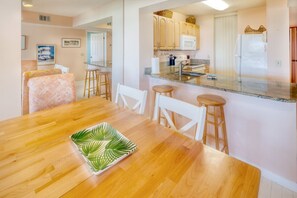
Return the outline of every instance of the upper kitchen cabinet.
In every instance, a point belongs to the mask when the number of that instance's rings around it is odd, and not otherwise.
[[[158,48],[162,49],[166,49],[166,18],[164,17],[159,17],[158,24],[159,22],[159,44]]]
[[[196,25],[184,22],[180,22],[181,34],[186,35],[196,36],[195,29]]]
[[[164,17],[155,15],[153,16],[154,28],[154,49],[174,49],[175,45],[175,33],[174,35],[175,27],[175,23],[173,19],[171,19]]]
[[[166,22],[166,49],[174,49],[175,45],[175,23],[173,19],[168,19],[167,17]]]
[[[158,24],[159,26],[158,17],[159,16],[154,15],[153,18],[153,23],[154,39],[154,49],[158,49],[160,38],[159,29]]]
[[[199,26],[195,26],[195,30],[196,42],[196,48],[197,50],[200,49],[200,27]]]
[[[197,37],[196,44],[197,42],[197,49],[201,48],[200,47],[200,34],[199,27],[194,24],[192,24],[184,22],[177,21],[173,19],[160,16],[156,15],[153,15],[154,35],[154,49],[156,50],[160,49],[161,50],[167,50],[180,49],[180,35],[189,35]]]
[[[176,21],[174,23],[174,49],[179,49],[180,47],[180,34],[181,36],[180,29],[180,23]]]

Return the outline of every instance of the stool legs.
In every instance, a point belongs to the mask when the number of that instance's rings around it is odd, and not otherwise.
[[[222,122],[222,129],[224,142],[224,146],[223,149],[224,149],[226,154],[229,154],[228,142],[227,138],[226,125],[224,111],[223,107],[221,105],[220,109]]]
[[[208,123],[213,124],[214,128],[214,134],[215,144],[215,148],[218,150],[224,151],[227,154],[229,154],[228,142],[227,138],[226,125],[225,121],[224,110],[223,106],[215,107],[216,106],[213,107],[214,111],[212,114],[209,110],[209,106],[205,106],[206,108],[206,115],[204,132],[203,137],[203,143],[206,144],[207,138],[208,127]],[[224,148],[220,149],[220,144],[219,129],[221,129],[222,135],[223,145],[223,147]],[[211,121],[209,121],[210,115],[213,116],[213,122]]]
[[[83,96],[85,97],[87,84],[88,74],[88,72],[86,72],[84,86],[84,92]]]
[[[88,98],[90,97],[91,93],[95,94],[96,92],[96,82],[95,82],[97,79],[96,72],[98,71],[94,70],[86,70],[85,80],[84,89],[84,95],[83,95],[85,98],[86,94],[86,90],[88,93]]]
[[[100,96],[104,95],[106,99],[106,100],[110,100],[111,102],[111,87],[109,77],[109,73],[103,72],[102,73],[98,72],[97,75],[97,86],[96,95]],[[105,93],[102,93],[102,86],[105,86]],[[104,88],[103,89],[104,91]]]

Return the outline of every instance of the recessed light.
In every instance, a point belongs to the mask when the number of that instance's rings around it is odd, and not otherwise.
[[[214,9],[222,11],[223,10],[227,9],[229,6],[225,1],[221,0],[207,0],[202,2],[210,7],[214,8]]]
[[[22,3],[23,7],[27,7],[28,8],[33,7],[33,3],[32,0],[23,0]]]

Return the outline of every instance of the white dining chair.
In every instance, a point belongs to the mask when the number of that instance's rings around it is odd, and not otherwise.
[[[60,69],[62,71],[62,75],[63,74],[69,73],[70,70],[69,67],[63,66],[64,65],[55,64],[54,68],[56,69]]]
[[[202,140],[205,122],[206,113],[206,109],[204,106],[200,107],[187,103],[183,101],[179,100],[166,96],[157,93],[155,101],[154,114],[154,120],[159,120],[160,118],[160,113],[162,113],[165,117],[169,125],[172,129],[185,135],[188,136],[185,132],[189,131],[192,127],[195,127],[195,133],[194,137],[190,137],[198,141]],[[178,114],[182,116],[191,120],[191,121],[186,124],[180,128],[178,130],[176,127],[168,113],[168,111]]]
[[[116,96],[115,103],[118,104],[120,103],[120,99],[123,103],[125,109],[126,108],[135,111],[139,114],[144,114],[145,107],[146,105],[147,91],[140,90],[123,85],[119,84],[118,83]],[[131,101],[127,102],[127,96],[129,99],[133,99],[135,104],[133,105],[130,104],[132,103]],[[137,110],[138,108],[138,112]]]

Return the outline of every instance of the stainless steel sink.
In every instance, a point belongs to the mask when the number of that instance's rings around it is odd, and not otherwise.
[[[182,72],[182,75],[190,76],[199,77],[207,74],[204,73],[192,72]]]

